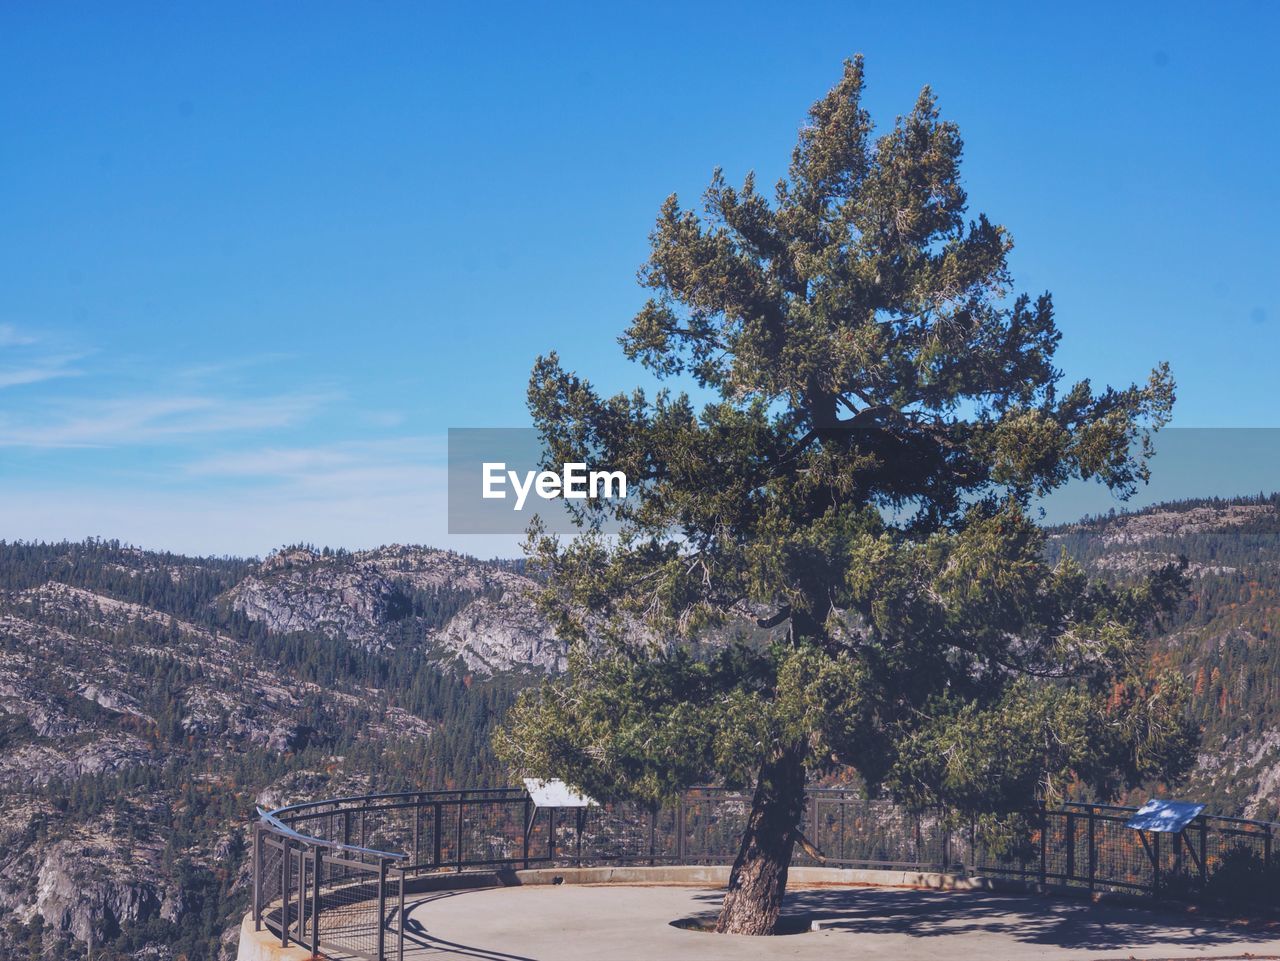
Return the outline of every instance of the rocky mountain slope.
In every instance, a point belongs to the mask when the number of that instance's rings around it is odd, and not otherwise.
[[[1153,645],[1152,657],[1179,669],[1193,686],[1193,714],[1205,731],[1196,770],[1187,784],[1175,786],[1178,793],[1204,801],[1220,812],[1270,819],[1280,817],[1280,495],[1233,501],[1207,500],[1165,505],[1135,513],[1096,518],[1053,531],[1050,551],[1070,554],[1103,579],[1125,580],[1181,557],[1187,561],[1190,596],[1170,624],[1170,630]]]
[[[533,581],[498,565],[483,565],[453,552],[393,546],[351,554],[321,554],[305,548],[278,552],[220,598],[243,616],[275,633],[310,631],[348,639],[373,648],[404,641],[404,627],[422,626],[421,636],[412,641],[432,643],[443,654],[459,658],[469,670],[484,674],[510,670],[561,670],[566,648],[532,603]],[[425,625],[422,616],[444,597],[466,599],[437,630]]]
[[[529,580],[507,565],[489,564],[446,552],[396,547],[353,555],[291,548],[258,563],[230,560],[195,561],[90,542],[77,545],[0,545],[0,959],[82,959],[91,938],[96,958],[213,959],[232,950],[222,939],[245,906],[244,826],[256,803],[275,804],[325,793],[492,781],[502,776],[487,758],[487,729],[520,685],[563,662],[564,648],[531,607]]]
[[[395,546],[355,553],[291,547],[264,560],[192,559],[93,542],[49,545],[0,544],[0,959],[82,959],[91,936],[97,961],[215,961],[233,950],[232,932],[247,899],[246,826],[255,804],[273,805],[328,794],[506,781],[488,750],[488,730],[520,687],[564,666],[565,647],[532,605],[533,583],[516,564],[480,561],[440,550]],[[1199,501],[1084,521],[1051,531],[1050,553],[1070,554],[1103,579],[1125,580],[1177,557],[1187,557],[1191,594],[1151,653],[1184,673],[1195,691],[1192,710],[1206,731],[1202,752],[1191,782],[1168,789],[1226,812],[1275,818],[1280,798],[1280,497],[1231,502]]]

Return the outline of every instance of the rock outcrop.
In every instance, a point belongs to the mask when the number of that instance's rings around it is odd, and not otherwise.
[[[557,671],[564,667],[567,648],[534,604],[535,582],[500,565],[488,564],[451,552],[395,545],[354,554],[327,555],[304,549],[288,549],[272,555],[223,597],[228,606],[274,633],[311,632],[349,639],[374,649],[415,640],[463,663],[469,671],[485,674],[514,670]],[[446,594],[458,609],[440,624],[423,605],[434,595]]]

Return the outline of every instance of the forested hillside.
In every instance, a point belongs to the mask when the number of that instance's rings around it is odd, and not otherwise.
[[[518,689],[564,664],[564,646],[532,605],[533,584],[517,563],[483,562],[448,552],[402,546],[357,553],[291,547],[261,561],[177,557],[97,541],[78,544],[0,544],[0,958],[82,959],[91,934],[97,959],[212,960],[227,956],[249,892],[245,848],[253,807],[337,793],[506,782],[489,749],[489,731]],[[1173,794],[1205,800],[1217,811],[1273,818],[1280,809],[1280,496],[1194,501],[1089,520],[1050,531],[1049,551],[1073,556],[1099,577],[1118,581],[1185,556],[1191,593],[1152,652],[1184,673],[1194,689],[1193,712],[1206,731],[1198,766],[1188,783],[1166,787]]]
[[[531,673],[496,670],[474,656],[482,646],[492,660],[536,666],[504,643],[543,626],[528,622],[528,584],[510,565],[484,564],[458,555],[396,548],[360,556],[293,548],[259,564],[238,560],[192,559],[93,543],[0,546],[0,869],[0,958],[82,958],[92,936],[96,960],[128,957],[212,959],[235,945],[224,940],[246,903],[245,829],[257,803],[272,804],[328,793],[493,783],[502,778],[488,751],[488,729]],[[467,644],[450,644],[458,617],[472,628]],[[339,630],[332,615],[356,618]],[[555,648],[548,631],[536,641]],[[256,605],[243,603],[252,588]]]
[[[1095,518],[1055,530],[1050,543],[1054,554],[1069,553],[1100,578],[1118,580],[1185,556],[1190,593],[1167,634],[1156,642],[1152,655],[1177,667],[1191,682],[1194,694],[1192,710],[1206,733],[1195,773],[1178,790],[1223,812],[1265,818],[1280,817],[1280,494],[1231,500],[1203,499],[1161,505],[1141,512]]]

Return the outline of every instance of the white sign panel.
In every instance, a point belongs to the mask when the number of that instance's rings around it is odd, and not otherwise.
[[[536,807],[541,808],[578,808],[598,805],[595,800],[569,787],[564,781],[559,779],[543,780],[532,778],[524,778],[524,784]]]

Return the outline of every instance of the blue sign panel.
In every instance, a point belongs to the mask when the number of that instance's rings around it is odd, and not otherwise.
[[[1141,807],[1125,825],[1131,829],[1165,833],[1179,833],[1204,810],[1205,805],[1191,802],[1152,799]]]

